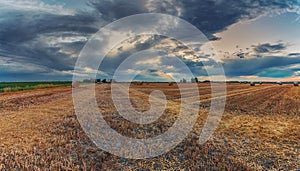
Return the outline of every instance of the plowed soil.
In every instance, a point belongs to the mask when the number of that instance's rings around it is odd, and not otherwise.
[[[75,115],[72,96],[72,88],[64,87],[7,93],[0,93],[0,170],[138,170],[178,170],[182,169],[191,170],[197,170],[201,169],[212,170],[300,170],[300,88],[289,85],[258,85],[253,87],[245,84],[227,84],[226,107],[221,122],[213,136],[204,144],[199,144],[198,139],[207,116],[209,110],[211,98],[211,89],[209,84],[198,84],[200,96],[199,116],[193,130],[186,139],[168,153],[154,158],[141,160],[125,159],[110,154],[96,147],[83,131]],[[157,136],[170,128],[177,118],[181,100],[180,92],[176,84],[171,86],[160,83],[145,83],[141,85],[131,85],[130,96],[132,105],[139,111],[149,110],[150,106],[148,100],[149,95],[152,91],[158,89],[164,92],[168,100],[167,107],[162,117],[152,124],[140,125],[132,123],[120,116],[116,110],[111,98],[110,84],[102,84],[96,85],[96,94],[99,107],[106,121],[114,129],[123,135],[135,138],[144,138]],[[189,84],[185,84],[182,93],[192,99],[193,95],[190,90]],[[84,91],[85,87],[81,85],[80,90]]]

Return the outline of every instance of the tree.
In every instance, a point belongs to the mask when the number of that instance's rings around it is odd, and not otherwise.
[[[195,82],[198,83],[199,81],[197,77],[195,77]]]

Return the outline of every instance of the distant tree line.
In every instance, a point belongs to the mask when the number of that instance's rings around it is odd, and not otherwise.
[[[117,82],[113,79],[109,79],[111,80],[105,79],[85,79],[81,82],[84,83],[110,83]]]
[[[193,78],[192,77],[190,82],[193,83],[198,83],[199,81],[197,77]],[[180,83],[187,83],[187,80],[184,78],[180,80]]]

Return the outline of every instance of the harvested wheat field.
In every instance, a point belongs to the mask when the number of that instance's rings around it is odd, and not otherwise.
[[[292,85],[262,85],[252,86],[245,84],[227,84],[227,101],[225,111],[216,131],[211,139],[202,145],[197,142],[210,106],[210,85],[206,83],[198,83],[201,103],[199,107],[199,117],[188,137],[176,147],[164,155],[149,159],[125,159],[113,155],[97,148],[81,128],[74,111],[71,87],[62,87],[14,92],[0,93],[0,170],[138,170],[197,170],[201,169],[212,170],[300,170],[300,88]],[[141,85],[132,84],[130,90],[131,104],[139,111],[147,111],[150,107],[148,100],[149,94],[154,90],[159,89],[165,93],[167,100],[167,107],[162,116],[155,123],[144,125],[134,124],[121,117],[116,110],[112,101],[110,84],[96,84],[96,90],[97,102],[106,122],[115,130],[125,136],[136,138],[152,137],[162,133],[170,128],[177,118],[180,101],[180,93],[176,84],[172,85],[165,83],[145,83]],[[186,83],[184,93],[189,93],[189,84]],[[84,91],[85,86],[77,88]]]

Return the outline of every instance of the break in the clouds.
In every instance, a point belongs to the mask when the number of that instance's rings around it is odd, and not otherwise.
[[[220,43],[224,50],[229,43],[221,41],[232,42],[226,36],[224,32],[239,28],[245,23],[251,23],[258,28],[262,25],[268,26],[274,18],[279,17],[278,22],[283,25],[267,28],[271,31],[278,29],[283,29],[292,34],[292,30],[300,30],[299,17],[294,18],[290,17],[291,23],[286,23],[286,20],[280,20],[280,16],[290,13],[300,15],[300,0],[245,0],[205,0],[201,1],[189,0],[133,0],[129,1],[119,0],[80,0],[73,4],[52,0],[1,0],[0,8],[0,81],[52,80],[70,80],[76,60],[81,50],[90,37],[103,26],[118,19],[131,15],[143,13],[163,13],[177,16],[188,21],[199,29],[213,42]],[[275,41],[266,36],[263,41],[264,35],[256,32],[248,38],[253,42],[248,42],[247,49],[236,49],[236,53],[228,52],[229,59],[219,61],[224,66],[225,72],[229,78],[237,78],[254,75],[258,77],[283,78],[299,76],[299,71],[296,67],[299,62],[299,52],[300,42],[294,38],[298,35],[289,36],[286,32]],[[116,51],[111,53],[113,57],[108,57],[107,62],[99,72],[107,76],[116,68],[121,59],[140,50],[145,50],[153,46],[167,49],[174,48],[169,52],[173,55],[181,57],[190,68],[194,74],[200,77],[206,75],[201,62],[205,58],[210,58],[204,54],[195,54],[188,51],[184,46],[171,42],[166,39],[158,39],[149,38],[141,41],[128,42]],[[237,36],[238,43],[244,42],[247,32]],[[88,67],[84,71],[89,72]],[[200,50],[203,45],[199,45]],[[283,41],[278,43],[279,39]],[[104,72],[109,69],[108,73]],[[281,34],[273,34],[277,36]]]
[[[299,67],[300,61],[300,56],[299,56],[292,58],[273,56],[265,56],[267,57],[257,58],[252,58],[240,60],[238,59],[231,59],[225,60],[224,65],[225,70],[228,77],[250,76],[257,75],[257,76],[266,77],[275,77],[273,78],[288,77],[293,76],[294,73],[300,71],[300,68],[296,68],[293,66],[298,65]]]

